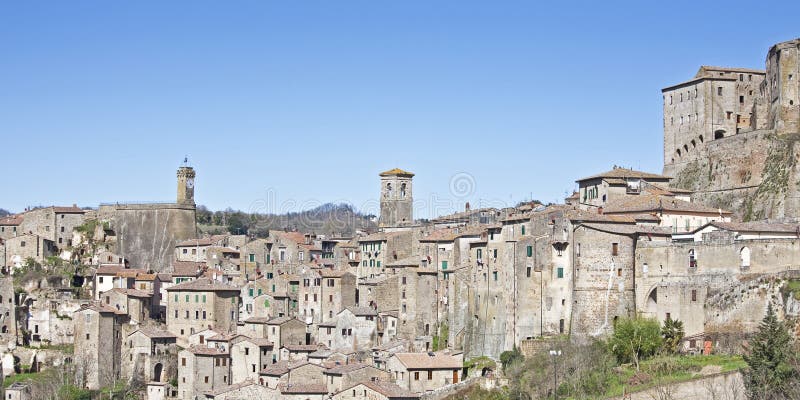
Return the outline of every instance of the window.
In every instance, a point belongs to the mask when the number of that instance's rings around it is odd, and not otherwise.
[[[697,266],[697,261],[696,254],[694,249],[690,249],[688,254],[689,256],[689,267],[692,268],[696,268]]]
[[[447,268],[448,263],[447,261],[443,261],[442,260],[441,265],[442,270],[446,270]]]
[[[741,268],[746,268],[750,266],[750,251],[748,247],[743,247],[740,251]]]
[[[666,314],[666,318],[667,320],[671,320],[671,313],[667,312]]]
[[[622,276],[622,268],[618,268],[617,271],[617,276],[620,277]]]
[[[576,245],[576,257],[580,257],[581,255],[581,245],[582,244],[578,243]]]
[[[181,366],[186,366],[186,358],[182,358],[181,361]]]
[[[414,380],[417,381],[419,380],[419,372],[414,372]]]
[[[406,279],[408,279],[405,276],[401,278],[401,281],[402,285],[406,285],[407,281]]]
[[[251,253],[249,255],[249,261],[251,262],[255,262],[255,254]]]
[[[477,249],[476,253],[476,257],[478,260],[482,259],[482,249]]]
[[[720,97],[723,93],[723,89],[721,86],[717,88],[717,93]]]
[[[527,267],[526,270],[526,277],[531,277],[531,267]]]
[[[522,225],[521,228],[521,235],[525,235],[525,225]]]
[[[691,292],[691,301],[695,302],[696,300],[697,302],[697,291],[693,289]]]
[[[184,248],[183,250],[182,248],[182,253],[185,254],[189,253],[188,252],[188,249]]]
[[[612,243],[612,250],[611,255],[613,256],[617,256],[618,255],[619,245],[618,243]]]
[[[493,271],[493,280],[496,281],[498,280],[498,271]]]
[[[557,278],[563,278],[564,275],[563,271],[563,267],[558,267],[557,270]]]
[[[428,380],[432,380],[433,378],[433,374],[432,370],[429,370],[428,372],[427,370]]]
[[[527,253],[527,257],[532,257],[533,253],[533,246],[530,245],[526,247]]]

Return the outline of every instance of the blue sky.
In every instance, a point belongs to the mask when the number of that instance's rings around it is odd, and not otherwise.
[[[20,212],[27,205],[72,204],[95,206],[100,202],[174,200],[175,171],[186,154],[197,171],[196,201],[211,208],[271,211],[299,210],[330,201],[345,201],[368,211],[375,210],[379,172],[398,166],[416,173],[414,191],[419,218],[471,205],[505,205],[531,198],[557,202],[574,187],[575,179],[620,165],[658,172],[662,167],[662,116],[660,88],[691,78],[701,64],[761,68],[769,45],[800,36],[797,23],[800,2],[759,6],[755,3],[638,2],[424,1],[336,1],[267,1],[5,2],[0,5],[0,153],[5,167],[0,176],[0,207]],[[451,190],[452,177],[467,178],[470,188],[463,193]]]

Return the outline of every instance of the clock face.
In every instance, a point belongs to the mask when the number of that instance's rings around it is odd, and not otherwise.
[[[194,187],[194,179],[192,178],[188,178],[186,182],[186,187],[191,189],[192,188]]]

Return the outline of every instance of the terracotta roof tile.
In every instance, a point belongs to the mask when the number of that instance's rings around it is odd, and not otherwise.
[[[241,291],[237,287],[214,281],[208,278],[198,278],[198,279],[172,286],[166,290],[169,291],[228,291],[237,292]]]
[[[621,179],[630,178],[635,178],[661,180],[668,180],[671,178],[666,176],[623,168],[618,167],[606,172],[576,180],[576,182],[604,178],[617,178]]]
[[[463,362],[457,358],[449,354],[439,353],[432,353],[433,355],[426,353],[397,353],[393,355],[409,370],[416,369],[461,369],[463,366]]]

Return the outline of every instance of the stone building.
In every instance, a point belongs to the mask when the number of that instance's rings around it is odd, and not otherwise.
[[[628,169],[615,166],[612,170],[580,179],[577,180],[578,188],[579,204],[584,208],[602,208],[609,202],[629,196],[635,196],[640,194],[647,183],[656,184],[668,185],[671,178],[666,176]]]
[[[341,311],[335,317],[318,325],[317,341],[332,349],[347,348],[356,350],[363,349],[367,349],[377,344],[377,320],[378,314],[374,309],[367,307],[349,307]]]
[[[192,400],[203,397],[205,392],[213,392],[230,385],[230,354],[226,351],[202,345],[197,345],[178,352],[178,398],[184,400]]]
[[[9,238],[4,240],[5,246],[5,262],[3,266],[8,269],[13,268],[21,268],[29,258],[42,265],[48,257],[56,256],[58,250],[54,242],[44,237],[33,234],[22,234],[15,237]]]
[[[800,214],[800,196],[797,196],[799,170],[792,160],[798,156],[798,151],[793,145],[792,135],[798,133],[799,107],[798,73],[800,69],[797,57],[799,38],[774,45],[767,51],[766,71],[726,68],[704,67],[700,69],[701,80],[664,89],[665,126],[664,133],[664,173],[675,178],[671,183],[675,187],[694,191],[694,199],[706,205],[730,210],[745,221],[796,216]],[[688,127],[677,129],[680,120],[677,114],[688,116],[691,101],[697,104],[690,107],[699,110]],[[683,93],[685,106],[680,101],[679,93]],[[691,100],[687,103],[685,97],[691,93]]]
[[[662,89],[663,101],[664,150],[665,174],[671,175],[676,167],[703,156],[708,142],[737,134],[743,129],[750,127],[753,114],[753,106],[759,93],[759,89],[765,78],[765,71],[741,68],[726,68],[707,66],[702,66],[691,80]]]
[[[0,278],[0,344],[7,345],[12,343],[16,344],[17,340],[17,328],[15,298],[14,286],[12,277],[6,275]]]
[[[333,394],[332,399],[337,400],[353,400],[360,399],[389,400],[410,400],[417,399],[421,396],[410,392],[390,382],[380,381],[362,381]]]
[[[0,217],[0,239],[7,239],[12,238],[24,232],[19,228],[23,221],[23,214],[16,214],[3,217]]]
[[[245,336],[237,336],[231,342],[230,349],[232,382],[237,383],[250,379],[253,383],[257,381],[259,377],[259,372],[270,365],[276,362],[276,358],[274,354],[274,344],[265,338],[252,338]]]
[[[389,382],[391,376],[388,372],[364,363],[354,363],[350,364],[339,364],[325,370],[324,373],[324,380],[327,386],[328,393],[336,393],[340,392],[344,389],[355,385],[360,382]]]
[[[77,373],[82,382],[84,387],[94,390],[110,385],[121,376],[121,360],[122,338],[126,335],[127,315],[119,314],[117,310],[103,305],[93,304],[87,304],[74,313],[73,319],[75,323],[75,360],[77,368]]]
[[[226,332],[235,332],[238,320],[239,298],[240,291],[236,287],[216,282],[209,278],[199,278],[192,281],[182,283],[168,288],[167,321],[167,330],[176,335],[180,344],[185,343],[189,336],[204,329],[213,328]]]
[[[397,353],[390,357],[387,363],[387,370],[396,384],[400,387],[413,393],[422,393],[438,389],[444,386],[461,382],[461,371],[463,367],[463,354],[449,354],[441,353]]]
[[[140,382],[150,382],[165,383],[177,376],[177,357],[178,349],[176,345],[176,336],[169,332],[154,328],[141,328],[128,335],[123,345],[122,359],[126,361],[122,363],[122,376],[134,379]]]
[[[429,265],[427,259],[421,260],[421,256],[414,256],[387,263],[387,267],[390,276],[396,276],[399,293],[394,294],[399,297],[397,337],[413,339],[419,336],[429,336],[435,329],[438,318],[437,283],[438,285],[437,270]]]
[[[381,188],[380,203],[381,214],[380,219],[380,226],[384,228],[393,228],[412,225],[414,221],[413,218],[413,200],[412,185],[413,173],[396,168],[380,173]]]
[[[284,346],[290,344],[302,345],[307,344],[307,326],[304,322],[297,319],[284,316],[285,317],[277,317],[272,319],[267,322],[267,339],[275,344],[275,349],[279,349]]]

